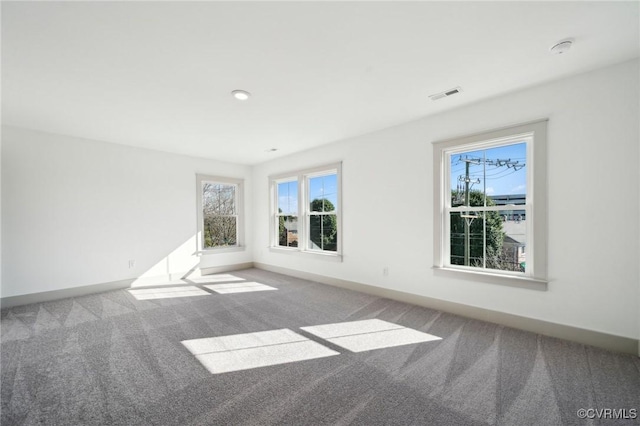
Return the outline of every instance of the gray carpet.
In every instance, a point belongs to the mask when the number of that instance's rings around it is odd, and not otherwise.
[[[507,425],[640,424],[639,419],[581,419],[576,415],[579,408],[640,410],[640,361],[634,357],[456,316],[398,302],[255,269],[232,273],[238,277],[272,286],[279,290],[230,294],[211,293],[203,296],[138,300],[125,290],[6,309],[1,312],[1,425],[325,425]],[[212,375],[180,342],[186,340],[273,330],[287,328],[340,354],[335,356]],[[443,338],[440,340],[354,353],[303,331],[300,327],[377,318]]]

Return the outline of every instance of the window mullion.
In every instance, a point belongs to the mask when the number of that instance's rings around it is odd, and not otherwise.
[[[304,175],[300,175],[298,178],[299,195],[298,200],[299,205],[298,208],[299,214],[301,214],[303,218],[302,224],[300,225],[302,229],[301,235],[299,229],[299,240],[302,239],[302,245],[301,249],[304,251],[308,250],[309,240],[309,228],[308,203],[309,205],[308,196],[308,178]]]
[[[487,236],[486,219],[487,218],[483,217],[483,262],[482,266],[484,270],[485,269],[487,268]],[[485,202],[486,204],[486,200],[485,198]]]

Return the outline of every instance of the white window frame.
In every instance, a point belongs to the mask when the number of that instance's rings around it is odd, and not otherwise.
[[[269,181],[271,205],[270,210],[270,251],[278,253],[311,256],[328,260],[342,261],[342,238],[343,232],[342,209],[342,162],[270,176]],[[297,181],[298,197],[297,215],[298,221],[298,247],[288,247],[279,245],[278,183]],[[337,209],[335,213],[323,212],[310,212],[309,187],[309,179],[332,174],[336,174],[337,194]],[[337,227],[337,244],[336,251],[317,250],[309,247],[309,222],[312,215],[336,214]]]
[[[245,250],[244,239],[244,179],[224,177],[200,174],[196,174],[197,214],[197,254],[201,255],[212,254]],[[203,202],[203,193],[202,186],[204,182],[233,186],[235,186],[235,194],[236,216],[237,221],[236,228],[236,244],[231,246],[204,248],[204,225]]]
[[[547,124],[548,120],[544,119],[472,135],[434,142],[433,147],[434,178],[434,270],[440,273],[459,278],[491,283],[512,285],[546,291],[547,281]],[[525,207],[518,205],[518,210],[526,210],[527,254],[527,266],[524,273],[471,267],[450,264],[450,211],[469,211],[508,210],[508,206],[468,207],[451,207],[450,156],[461,152],[506,145],[523,141],[527,143],[527,195]]]

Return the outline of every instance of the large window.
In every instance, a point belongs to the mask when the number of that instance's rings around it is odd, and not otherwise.
[[[209,176],[197,175],[198,205],[198,242],[200,250],[236,249],[242,247],[242,203],[243,195],[242,180]]]
[[[462,138],[434,143],[436,194],[434,263],[436,268],[483,274],[490,274],[535,281],[544,281],[546,277],[546,121],[531,123]]]
[[[270,178],[273,197],[272,228],[272,247],[278,249],[285,249],[294,252],[315,253],[339,256],[341,249],[340,244],[341,222],[340,207],[341,165],[336,164],[327,166],[291,173]]]
[[[330,171],[314,175],[306,175],[306,185],[308,189],[308,196],[306,200],[308,204],[307,227],[309,231],[308,240],[308,249],[315,250],[337,252],[338,227],[337,218],[338,196],[338,176],[337,171]]]

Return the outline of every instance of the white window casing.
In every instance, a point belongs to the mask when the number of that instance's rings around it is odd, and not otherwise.
[[[547,119],[441,141],[433,142],[434,192],[434,253],[433,266],[437,273],[464,279],[545,290],[547,282]],[[468,266],[451,263],[451,253],[450,214],[457,214],[466,217],[494,211],[507,211],[515,208],[503,205],[486,206],[452,206],[451,158],[455,155],[471,151],[501,147],[526,142],[526,205],[517,205],[517,209],[526,212],[526,267],[524,272],[519,272],[470,266],[467,253],[465,260]]]
[[[342,166],[340,162],[327,165],[269,176],[271,205],[270,210],[270,251],[279,253],[307,256],[337,261],[342,261]],[[333,211],[311,211],[311,192],[310,183],[312,179],[335,176],[336,190],[336,204]],[[337,231],[335,242],[335,249],[324,249],[310,242],[311,228],[311,222],[313,217],[321,218],[328,215],[335,215]],[[279,212],[279,197],[278,188],[280,184],[291,183],[295,181],[297,204],[294,212]],[[280,217],[295,217],[297,221],[297,236],[296,245],[292,246],[292,242],[287,236],[285,246],[280,243]],[[321,227],[324,222],[320,219]]]
[[[199,255],[203,255],[243,250],[245,249],[244,238],[244,179],[196,174],[197,214],[197,247]],[[232,187],[234,196],[233,203],[234,207],[233,211],[215,215],[219,217],[235,218],[235,238],[233,244],[224,244],[207,247],[205,243],[204,214],[204,199],[203,188],[206,183],[223,186]]]

